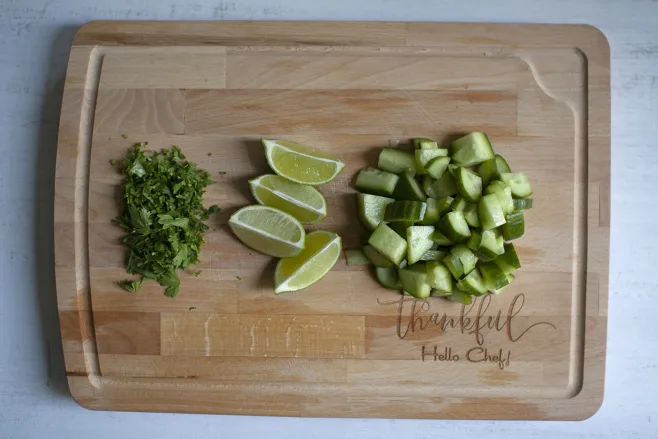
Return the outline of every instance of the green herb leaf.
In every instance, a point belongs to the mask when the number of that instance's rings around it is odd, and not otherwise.
[[[174,218],[170,215],[166,214],[159,214],[158,217],[158,223],[164,226],[165,229],[170,226],[174,226],[183,228],[187,229],[189,225],[189,218]]]
[[[150,218],[151,214],[145,207],[139,208],[133,206],[128,207],[130,214],[130,221],[133,227],[139,234],[144,235],[148,234],[150,231],[151,220]]]
[[[165,295],[172,297],[178,295],[181,284],[176,271],[198,263],[199,252],[204,241],[203,234],[209,227],[202,222],[220,209],[216,206],[205,209],[202,202],[206,187],[213,183],[208,172],[200,169],[193,163],[185,161],[185,156],[178,147],[160,151],[145,153],[142,149],[148,144],[144,142],[136,145],[124,158],[122,169],[125,179],[123,190],[124,211],[113,222],[128,233],[122,240],[129,250],[126,266],[127,273],[141,275],[143,279],[139,281],[123,281],[120,286],[129,291],[137,291],[145,279],[153,279],[166,288]]]
[[[185,262],[187,261],[188,257],[188,248],[186,244],[184,244],[180,246],[178,251],[172,262],[173,262],[174,266],[178,267],[182,267]]]
[[[125,290],[132,293],[136,293],[140,288],[144,281],[144,279],[139,279],[141,280],[123,280],[118,282],[119,286]]]
[[[128,173],[136,176],[143,177],[146,173],[146,171],[144,167],[140,162],[139,160],[135,160],[131,165],[129,169],[128,168]]]
[[[165,295],[169,297],[176,297],[179,292],[180,280],[177,274],[174,269],[169,269],[158,278],[158,281],[161,286],[166,287]]]

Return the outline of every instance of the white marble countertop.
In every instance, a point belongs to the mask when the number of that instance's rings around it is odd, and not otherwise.
[[[501,1],[363,0],[359,1],[247,0],[108,0],[0,0],[0,439],[92,437],[96,439],[134,437],[178,438],[182,437],[285,438],[293,436],[337,438],[349,437],[450,438],[473,437],[506,438],[658,438],[658,354],[651,319],[658,315],[658,277],[654,278],[658,256],[658,143],[658,1],[643,0],[511,0]],[[585,422],[482,422],[334,419],[312,419],[94,412],[80,408],[69,396],[64,377],[54,286],[52,220],[54,161],[62,86],[71,38],[78,27],[93,19],[291,19],[590,23],[600,28],[610,40],[612,59],[612,209],[609,326],[605,400],[600,412]]]

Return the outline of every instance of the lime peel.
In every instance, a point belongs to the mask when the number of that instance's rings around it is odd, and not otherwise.
[[[236,237],[246,245],[259,252],[276,257],[292,257],[297,255],[304,249],[305,233],[302,225],[296,218],[289,214],[273,207],[258,205],[245,206],[233,214],[229,220],[229,227]]]
[[[265,149],[265,154],[269,165],[276,174],[296,183],[305,184],[314,186],[330,182],[341,172],[345,164],[333,156],[324,152],[306,146],[291,142],[278,140],[262,139],[262,143]]]
[[[311,186],[298,184],[290,181],[280,176],[271,174],[266,174],[249,181],[252,194],[258,203],[277,208],[292,215],[304,224],[314,224],[325,218],[327,213],[327,206],[326,201],[321,193],[315,188]]]
[[[309,233],[306,237],[306,247],[299,255],[293,258],[284,258],[277,263],[275,274],[275,294],[301,290],[315,283],[326,275],[334,266],[340,256],[342,247],[340,235],[323,230],[319,230]],[[285,271],[293,269],[289,274]],[[316,248],[318,244],[322,246],[318,249]]]

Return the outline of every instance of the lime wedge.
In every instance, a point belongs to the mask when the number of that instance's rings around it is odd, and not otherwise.
[[[305,232],[299,221],[289,214],[271,207],[259,205],[251,205],[243,208],[234,213],[229,220],[229,227],[238,239],[251,248],[265,254],[276,257],[290,257],[298,255],[304,247]]]
[[[292,215],[304,224],[313,224],[318,222],[325,218],[327,213],[327,207],[326,202],[323,196],[317,189],[313,187],[292,182],[277,175],[267,174],[249,181],[252,193],[257,202],[264,205],[277,208]]]
[[[337,234],[322,230],[309,233],[306,237],[305,248],[297,257],[281,259],[276,266],[275,275],[275,294],[292,291],[296,291],[306,288],[321,279],[336,264],[341,252],[341,239]]]
[[[262,139],[267,160],[271,168],[279,175],[296,183],[312,185],[318,185],[330,182],[337,176],[344,167],[344,163],[333,156],[309,147],[286,141]]]

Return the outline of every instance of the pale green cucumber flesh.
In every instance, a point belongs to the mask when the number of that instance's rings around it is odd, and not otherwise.
[[[438,201],[433,198],[428,198],[424,201],[427,205],[426,209],[425,214],[422,221],[420,221],[419,225],[432,225],[436,223],[440,218],[440,214],[438,206]]]
[[[441,250],[429,250],[421,257],[420,261],[439,261],[443,260],[448,253],[448,252]]]
[[[425,299],[430,296],[431,290],[428,280],[427,269],[425,263],[417,263],[406,268],[403,268],[399,270],[398,274],[400,282],[404,291],[406,291],[414,297],[420,299]]]
[[[399,178],[397,175],[387,172],[372,168],[368,168],[360,171],[354,184],[359,191],[371,194],[389,197],[393,194]]]
[[[376,195],[359,193],[357,196],[357,205],[359,218],[365,227],[369,230],[374,230],[377,226],[384,218],[385,210],[387,205],[395,201],[394,199]]]
[[[366,257],[362,250],[358,249],[345,249],[346,264],[349,266],[369,265],[372,263],[370,259]]]
[[[446,196],[450,196],[454,195],[458,193],[458,189],[455,181],[453,176],[448,172],[444,172],[440,179],[439,179],[434,183],[433,187],[435,194],[435,198],[441,198]]]
[[[406,229],[407,247],[407,260],[410,265],[412,265],[419,261],[426,252],[429,251],[434,243],[431,239],[434,230],[434,226],[412,226]]]
[[[512,194],[515,198],[524,198],[530,196],[532,193],[532,189],[529,181],[527,177],[524,173],[502,173],[500,177],[505,184],[510,187]]]
[[[456,181],[459,192],[464,199],[471,202],[477,202],[481,198],[482,192],[482,180],[477,174],[461,166],[456,172]]]
[[[382,149],[379,156],[377,168],[394,174],[398,174],[405,171],[409,171],[417,173],[419,171],[414,154],[408,151],[396,148],[387,147]]]
[[[487,160],[494,158],[493,150],[486,134],[479,132],[473,132],[453,142],[451,147],[453,152],[452,159],[456,164],[468,167],[478,165]]]
[[[438,156],[429,162],[426,167],[427,173],[432,177],[438,180],[442,177],[446,170],[450,162],[450,157]]]
[[[495,194],[490,194],[482,197],[478,204],[478,211],[481,227],[485,230],[495,228],[505,223],[505,217],[500,204],[498,196]]]
[[[370,244],[367,244],[362,247],[363,254],[369,259],[371,263],[377,267],[386,268],[392,267],[393,263],[387,258],[378,251]]]
[[[453,287],[453,280],[452,275],[447,267],[441,261],[428,261],[426,265],[428,276],[428,282],[432,288],[445,293],[452,293]]]
[[[373,246],[376,250],[396,265],[400,264],[406,255],[407,245],[406,240],[402,238],[382,221],[377,227],[367,242]]]

